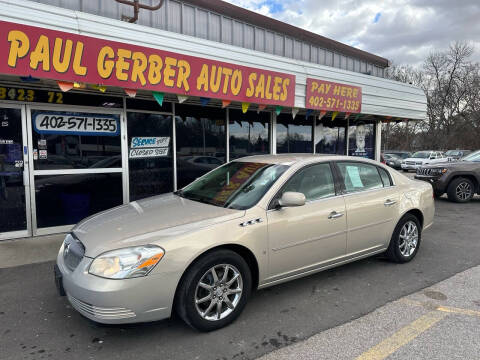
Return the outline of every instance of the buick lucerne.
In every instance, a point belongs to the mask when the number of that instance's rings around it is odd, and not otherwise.
[[[380,163],[355,157],[286,154],[247,157],[230,162],[211,171],[177,192],[134,201],[87,218],[74,227],[66,237],[57,257],[55,277],[60,292],[67,296],[72,306],[84,316],[100,323],[126,323],[158,320],[170,317],[175,310],[187,324],[201,331],[215,330],[232,322],[243,310],[252,291],[270,286],[383,252],[393,262],[403,263],[413,260],[420,246],[422,231],[433,225],[434,205],[432,187],[429,183],[412,180]]]

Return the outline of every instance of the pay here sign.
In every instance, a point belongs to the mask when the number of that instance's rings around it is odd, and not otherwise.
[[[362,89],[361,87],[315,79],[307,78],[306,108],[316,110],[345,112],[352,113],[361,113],[362,97]]]

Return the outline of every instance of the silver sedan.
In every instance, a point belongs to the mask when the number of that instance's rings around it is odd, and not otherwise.
[[[58,255],[55,274],[59,290],[66,295],[73,307],[86,317],[101,323],[126,323],[158,320],[170,317],[174,309],[188,325],[203,331],[211,331],[227,325],[240,315],[252,291],[311,274],[336,266],[381,253],[397,263],[408,262],[414,258],[420,246],[422,231],[432,225],[434,213],[433,191],[430,184],[411,180],[378,162],[352,157],[291,154],[247,157],[226,164],[210,172],[177,192],[136,201],[95,215],[82,221],[67,235]]]

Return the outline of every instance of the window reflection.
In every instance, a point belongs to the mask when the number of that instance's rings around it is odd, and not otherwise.
[[[53,112],[49,111],[48,114],[55,116],[62,117],[66,119],[70,116],[92,116],[107,117],[117,124],[118,134],[105,132],[100,134],[90,133],[75,132],[75,129],[68,129],[68,125],[63,126],[63,131],[38,130],[33,123],[32,137],[33,141],[34,165],[35,170],[52,170],[71,169],[98,168],[102,167],[106,168],[121,167],[121,139],[119,133],[119,115],[90,114],[67,112]],[[32,121],[34,122],[37,115],[48,113],[39,109],[32,112]]]
[[[375,155],[375,124],[366,122],[358,122],[351,126],[350,126],[348,131],[349,145],[349,155],[351,156],[366,157],[364,158],[374,159]]]
[[[333,126],[325,122],[321,122],[317,120],[317,123],[315,129],[315,139],[316,145],[315,150],[317,154],[336,154],[345,155],[345,126],[337,125],[339,126]]]
[[[176,119],[175,123],[176,129],[177,175],[177,186],[179,189],[187,185],[200,176],[224,163],[226,159],[225,138],[225,127],[226,111],[218,108],[184,105],[176,105]]]
[[[35,194],[37,226],[40,228],[75,224],[84,218],[99,212],[123,204],[122,177],[122,173],[106,173],[104,174],[76,174],[45,176],[35,176]]]
[[[312,140],[312,126],[313,122],[312,117],[306,118],[305,116],[297,115],[294,120],[291,114],[280,114],[277,118],[277,153],[313,153]]]
[[[229,133],[230,139],[229,143],[230,149],[230,160],[250,155],[261,154],[267,154],[270,152],[269,141],[270,117],[270,113],[265,112],[261,112],[258,114],[254,111],[249,111],[244,114],[240,110],[232,109],[229,113]]]

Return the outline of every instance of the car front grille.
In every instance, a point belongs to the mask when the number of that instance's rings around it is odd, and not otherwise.
[[[413,161],[406,161],[405,163],[408,165],[415,165],[415,162]]]
[[[67,294],[69,301],[74,308],[78,311],[94,317],[95,318],[106,320],[125,319],[135,317],[136,315],[133,311],[125,308],[117,307],[98,307],[87,303],[75,298],[69,294]]]
[[[75,270],[81,261],[85,253],[85,248],[81,242],[72,234],[68,234],[64,241],[63,258],[65,266],[71,271]]]

